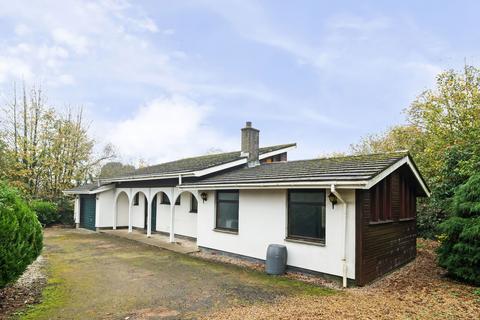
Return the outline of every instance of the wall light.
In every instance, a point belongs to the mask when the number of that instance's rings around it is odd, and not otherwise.
[[[335,194],[331,193],[328,196],[329,201],[332,203],[332,209],[334,209],[334,206],[338,203],[338,199]]]
[[[202,199],[203,202],[207,201],[208,197],[208,194],[206,192],[202,192],[200,195]]]

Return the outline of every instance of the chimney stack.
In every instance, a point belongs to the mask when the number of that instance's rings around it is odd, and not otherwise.
[[[241,155],[247,157],[247,163],[248,167],[252,167],[256,166],[260,164],[259,159],[259,130],[252,127],[252,123],[247,120],[245,128],[241,128]]]

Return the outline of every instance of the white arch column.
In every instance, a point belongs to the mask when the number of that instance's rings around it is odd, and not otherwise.
[[[151,218],[152,214],[151,198],[151,188],[149,188],[148,191],[148,196],[145,196],[145,204],[147,207],[147,237],[150,237],[151,235]]]
[[[131,233],[132,231],[132,207],[133,203],[132,190],[130,189],[129,203],[128,216],[128,232]]]
[[[113,230],[116,230],[117,224],[117,206],[118,196],[116,193],[114,197],[113,210],[113,222],[112,226]]]
[[[173,187],[171,191],[170,210],[170,232],[169,241],[170,243],[174,243],[175,242],[174,231],[175,210],[175,204],[176,200],[175,195],[175,191]]]

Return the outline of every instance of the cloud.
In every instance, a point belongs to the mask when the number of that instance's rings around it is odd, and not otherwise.
[[[209,127],[205,122],[212,109],[182,96],[176,96],[159,98],[139,107],[132,116],[116,123],[106,125],[103,134],[106,139],[114,144],[127,161],[137,160],[143,156],[149,155],[147,161],[153,164],[190,156],[205,154],[214,148],[224,150],[239,149],[235,144],[236,139],[226,139],[219,133]]]
[[[174,34],[175,34],[175,30],[173,29],[166,29],[162,31],[163,35],[170,36]]]
[[[23,24],[19,24],[15,26],[15,30],[14,30],[16,35],[21,36],[27,35],[27,34],[31,33],[31,31],[29,27]]]
[[[141,20],[139,24],[143,29],[144,29],[154,33],[157,32],[158,32],[158,28],[154,21],[152,19],[148,18]]]
[[[17,59],[13,57],[4,57],[0,56],[0,83],[4,83],[8,82],[11,78],[30,80],[33,76],[32,71],[29,66],[20,59]]]
[[[64,44],[71,48],[78,54],[84,54],[88,52],[88,42],[86,37],[81,35],[75,34],[67,30],[61,28],[57,28],[52,31],[53,38],[57,43]]]
[[[329,29],[338,30],[344,29],[345,30],[352,30],[360,32],[371,32],[385,29],[391,27],[391,20],[384,16],[368,17],[361,17],[351,14],[340,14],[331,17],[327,22],[326,25]]]

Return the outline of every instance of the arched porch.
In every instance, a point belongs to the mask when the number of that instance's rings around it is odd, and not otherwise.
[[[175,242],[175,234],[196,240],[197,232],[197,218],[199,195],[195,192],[183,190],[174,187],[172,188],[118,188],[115,192],[113,214],[113,229],[127,226],[129,234],[135,229],[143,229],[149,238],[153,232],[163,234],[168,234],[170,242]]]

